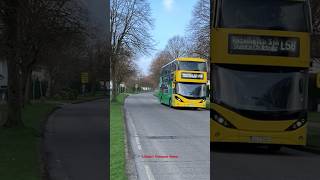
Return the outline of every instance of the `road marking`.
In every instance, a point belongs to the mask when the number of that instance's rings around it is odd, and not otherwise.
[[[131,126],[132,126],[133,131],[133,135],[134,135],[138,150],[141,151],[142,151],[142,147],[140,141],[140,140],[137,134],[137,131],[131,117],[129,112],[126,112],[128,120],[129,121]]]
[[[149,166],[148,165],[144,165],[145,169],[148,179],[149,180],[155,180],[154,176]]]
[[[140,142],[139,137],[136,136],[135,139],[137,146],[140,152],[141,151],[142,151],[141,143]]]

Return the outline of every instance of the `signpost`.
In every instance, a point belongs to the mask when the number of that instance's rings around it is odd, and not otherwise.
[[[82,91],[83,96],[85,94],[86,84],[90,83],[89,82],[89,76],[88,72],[83,72],[81,73],[81,77]]]

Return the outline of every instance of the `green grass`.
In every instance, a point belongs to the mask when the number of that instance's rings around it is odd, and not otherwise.
[[[123,180],[127,179],[126,175],[125,166],[125,160],[124,133],[125,129],[124,128],[123,111],[123,107],[124,101],[127,96],[127,94],[120,94],[117,98],[117,102],[113,102],[111,103],[110,112],[110,158],[110,179],[115,180]]]
[[[308,132],[308,146],[312,146],[315,147],[320,148],[320,129],[318,128],[309,127]]]
[[[0,128],[0,173],[1,179],[8,180],[41,180],[40,154],[39,149],[40,138],[39,136],[40,132],[41,122],[45,119],[47,115],[55,106],[54,104],[46,104],[42,103],[38,104],[29,105],[23,109],[22,116],[24,122],[26,127],[14,128]]]
[[[308,127],[308,145],[311,146],[315,147],[320,148],[320,129],[319,127],[315,127],[311,125],[311,126]],[[309,112],[308,115],[308,119],[311,124],[318,123],[320,124],[320,113],[318,112]]]
[[[49,102],[64,103],[80,103],[84,101],[94,100],[99,98],[103,98],[107,96],[103,93],[105,92],[98,92],[94,95],[90,94],[83,95],[79,95],[76,99],[73,100],[60,98],[56,98],[48,99]]]
[[[209,110],[210,110],[210,105],[211,101],[210,103],[210,98],[207,98],[206,105],[206,109]]]
[[[316,122],[320,123],[320,113],[318,112],[309,112],[308,115],[308,120],[311,122]]]

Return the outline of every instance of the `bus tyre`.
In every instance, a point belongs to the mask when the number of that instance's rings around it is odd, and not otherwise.
[[[269,145],[268,148],[269,151],[272,152],[277,152],[281,150],[281,145]]]

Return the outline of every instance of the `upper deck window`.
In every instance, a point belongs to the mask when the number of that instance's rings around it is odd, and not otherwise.
[[[253,29],[276,30],[290,31],[301,32],[310,32],[310,26],[309,11],[308,4],[306,0],[267,0],[263,1],[259,0],[220,0],[220,13],[218,22],[218,26],[224,28],[244,28]]]
[[[178,64],[178,69],[180,70],[195,71],[207,71],[206,63],[205,62],[201,62],[185,61],[179,61]]]

